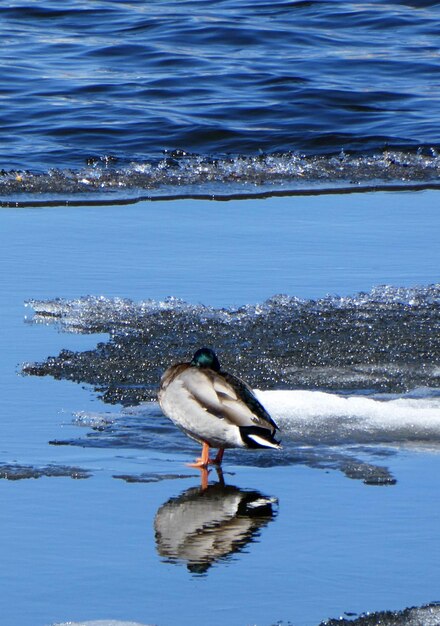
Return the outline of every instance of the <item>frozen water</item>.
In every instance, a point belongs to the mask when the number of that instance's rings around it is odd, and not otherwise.
[[[423,441],[440,443],[440,398],[437,393],[432,396],[416,397],[404,395],[390,399],[358,395],[342,395],[317,391],[299,390],[284,391],[258,391],[257,395],[281,427],[283,434],[301,443],[336,444],[348,443],[414,442]]]
[[[215,197],[224,198],[269,194],[320,192],[332,190],[353,190],[373,188],[437,188],[440,158],[434,150],[429,152],[385,150],[374,154],[349,154],[308,156],[290,152],[269,154],[208,157],[177,151],[168,154],[162,159],[128,163],[105,159],[97,159],[86,167],[76,169],[52,169],[46,172],[18,171],[0,171],[0,192],[6,199],[0,204],[4,206],[16,201],[23,204],[61,203],[69,198],[69,204],[73,205],[78,194],[92,202],[110,202],[109,194],[113,201],[130,201],[141,198]]]
[[[405,289],[386,286],[352,296],[305,300],[287,296],[276,296],[261,304],[231,309],[188,304],[179,300],[133,302],[128,300],[90,297],[73,300],[29,301],[35,312],[29,323],[56,323],[65,331],[87,333],[109,333],[110,339],[97,345],[96,349],[81,353],[65,350],[41,363],[27,363],[22,367],[25,374],[47,375],[91,384],[99,390],[105,401],[132,404],[148,399],[155,399],[161,374],[170,363],[189,360],[193,352],[202,345],[214,346],[225,369],[235,372],[255,387],[266,389],[316,389],[357,391],[361,389],[385,392],[405,392],[418,387],[440,387],[440,284]]]
[[[287,247],[279,248],[279,228],[267,245],[274,256],[266,274],[253,264],[249,248],[215,250],[214,265],[223,271],[218,283],[212,280],[212,264],[205,271],[171,268],[169,279],[160,270],[169,261],[159,250],[167,244],[180,263],[194,237],[176,251],[175,239],[159,239],[149,217],[154,213],[167,230],[173,219],[160,203],[120,209],[74,211],[70,209],[13,212],[14,228],[6,228],[10,209],[4,213],[4,324],[6,348],[2,353],[5,413],[4,458],[37,467],[36,461],[91,468],[91,480],[0,480],[3,491],[4,620],[17,624],[111,620],[191,624],[193,600],[212,615],[212,624],[273,624],[279,619],[314,626],[327,617],[419,605],[436,599],[439,563],[436,485],[440,455],[407,451],[416,441],[388,442],[376,421],[383,419],[392,439],[404,436],[392,419],[400,404],[431,428],[426,399],[436,401],[440,364],[438,343],[439,287],[430,285],[407,290],[384,288],[361,294],[313,300],[279,296],[261,304],[227,310],[162,299],[168,293],[216,305],[262,301],[270,293],[287,291],[309,299],[329,291],[346,295],[380,281],[403,285],[436,280],[437,256],[433,240],[438,233],[433,194],[396,194],[393,213],[385,194],[378,194],[370,205],[363,196],[321,198],[322,212],[303,199],[293,199],[280,220],[288,245],[300,245],[300,223],[310,220],[312,233],[295,255],[282,259]],[[206,339],[217,349],[224,367],[249,380],[254,387],[278,393],[285,404],[286,420],[279,416],[284,446],[280,454],[228,451],[225,461],[225,482],[278,497],[280,514],[262,531],[261,540],[231,562],[212,567],[206,577],[195,582],[182,566],[160,563],[152,525],[159,508],[200,481],[184,464],[200,451],[160,414],[155,402],[140,403],[154,396],[160,374],[171,361],[190,358],[194,345]],[[240,235],[253,226],[258,202],[244,206],[207,204],[191,207],[196,217],[184,227],[192,232],[194,223],[218,215],[213,225],[226,235],[242,214]],[[342,206],[337,222],[344,235],[332,243],[343,251],[329,264],[325,240],[335,205]],[[316,403],[305,425],[287,395],[296,392],[317,392]],[[31,297],[39,298],[38,327],[22,323],[22,301]],[[43,379],[15,376],[16,364],[39,359],[32,373],[50,375]],[[245,608],[235,589],[244,583],[259,604]],[[318,233],[324,231],[322,246],[310,247],[309,268],[299,262]],[[96,392],[109,402],[140,405],[130,410],[99,403]],[[383,274],[386,245],[392,252],[393,272]],[[157,589],[166,590],[171,601],[157,607]],[[268,235],[249,239],[259,255]],[[411,197],[411,220],[406,220],[400,206]],[[390,485],[395,481],[398,487],[370,488],[360,482]],[[76,299],[82,293],[105,294],[109,297]],[[177,203],[175,217],[191,209],[188,205]],[[73,444],[68,447],[47,446],[51,439]],[[270,202],[259,222],[274,216]],[[334,269],[340,268],[341,283],[331,282]],[[278,281],[275,266],[290,268]],[[435,433],[422,444],[437,448]],[[369,263],[356,265],[357,249]],[[354,215],[359,231],[344,223]],[[401,223],[409,234],[401,244]],[[54,332],[76,330],[84,336]],[[142,309],[141,299],[155,297]],[[179,290],[185,278],[190,291]],[[293,277],[300,274],[304,290]],[[116,294],[134,299],[113,300]],[[212,232],[213,221],[201,234]],[[227,290],[235,279],[236,291]],[[385,616],[377,613],[375,625]]]
[[[149,626],[146,624],[142,624],[138,622],[127,621],[113,620],[92,620],[93,621],[70,622],[72,621],[54,624],[53,626]]]
[[[439,626],[440,622],[440,604],[433,603],[425,606],[408,608],[401,611],[384,611],[365,614],[356,619],[350,619],[340,618],[327,620],[318,626]]]
[[[59,465],[49,465],[41,467],[29,465],[25,465],[16,463],[0,463],[0,479],[5,479],[13,481],[25,479],[34,479],[44,477],[69,477],[75,479],[82,479],[87,478],[91,475],[88,471],[77,467],[71,467]]]
[[[423,606],[407,608],[401,611],[383,611],[365,614],[355,618],[342,618],[330,619],[323,622],[318,626],[439,626],[440,622],[440,606],[435,603]],[[52,626],[146,626],[148,625],[135,622],[131,622],[114,620],[92,620],[94,621],[66,622],[54,624]],[[278,626],[283,626],[284,622],[277,622]]]
[[[117,298],[89,297],[72,300],[30,301],[35,313],[29,323],[56,323],[64,331],[78,333],[107,333],[110,339],[83,353],[64,350],[43,362],[23,365],[23,373],[90,383],[106,402],[140,406],[127,408],[118,413],[79,412],[74,423],[94,429],[84,437],[50,441],[54,444],[107,448],[159,449],[174,454],[183,452],[193,457],[193,447],[170,422],[162,417],[155,400],[161,374],[170,363],[190,358],[194,350],[204,344],[215,346],[224,369],[234,372],[260,390],[262,400],[281,427],[282,454],[241,454],[235,451],[228,452],[228,462],[262,465],[305,464],[313,467],[339,469],[347,476],[372,484],[395,484],[395,479],[387,468],[376,462],[396,446],[429,446],[436,451],[440,442],[440,342],[439,338],[440,285],[430,285],[411,288],[380,287],[352,296],[323,298],[315,301],[286,296],[276,296],[260,304],[218,309],[207,306],[189,304],[175,298],[159,301],[147,300],[139,303]],[[151,477],[127,473],[120,476],[129,482],[151,482]]]
[[[88,413],[84,411],[81,411],[74,414],[74,418],[73,423],[78,426],[82,426],[90,428],[97,430],[101,430],[109,426],[114,422],[114,418],[109,415],[105,414],[95,413]]]

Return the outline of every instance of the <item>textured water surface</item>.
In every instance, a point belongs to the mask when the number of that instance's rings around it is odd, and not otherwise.
[[[376,0],[368,3],[283,1],[246,3],[224,0],[219,2],[163,0],[147,5],[143,2],[88,2],[79,0],[54,8],[53,3],[15,0],[0,8],[2,47],[0,77],[2,144],[0,151],[0,191],[11,196],[40,193],[60,194],[65,198],[76,192],[99,194],[108,189],[120,198],[136,195],[135,189],[191,193],[192,184],[206,188],[206,193],[233,193],[237,185],[269,184],[273,187],[303,188],[308,186],[419,182],[437,184],[438,175],[437,147],[440,143],[440,120],[437,29],[440,12],[438,3]],[[351,157],[337,165],[342,150]]]
[[[224,367],[247,380],[255,387],[261,400],[280,426],[284,451],[266,451],[255,454],[228,450],[228,462],[243,465],[271,466],[303,464],[320,469],[337,469],[347,477],[378,485],[394,484],[396,479],[386,466],[387,458],[404,446],[437,449],[440,443],[440,416],[439,286],[432,285],[409,289],[386,287],[349,297],[330,297],[315,301],[279,296],[259,305],[220,309],[188,304],[177,300],[134,302],[127,300],[89,297],[73,301],[60,300],[28,302],[35,312],[27,321],[32,324],[55,324],[65,331],[76,333],[108,333],[109,340],[99,342],[95,349],[79,352],[64,350],[40,363],[24,363],[22,370],[26,375],[47,376],[91,385],[105,403],[126,405],[119,413],[81,412],[74,417],[75,425],[92,429],[77,438],[53,439],[50,444],[100,448],[158,449],[169,454],[184,452],[190,460],[196,449],[161,413],[157,405],[148,401],[156,399],[161,374],[170,363],[190,360],[193,352],[203,344],[215,347]],[[125,481],[151,481],[148,476],[125,475]]]

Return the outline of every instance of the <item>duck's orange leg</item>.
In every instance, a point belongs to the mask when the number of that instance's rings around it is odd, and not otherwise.
[[[209,453],[210,447],[208,443],[204,442],[203,444],[201,457],[197,459],[194,463],[189,463],[188,466],[193,467],[202,468],[206,468],[211,462],[210,458],[209,457]]]

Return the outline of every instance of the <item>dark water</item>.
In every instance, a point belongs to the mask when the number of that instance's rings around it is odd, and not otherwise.
[[[53,2],[13,1],[0,8],[1,62],[0,76],[2,144],[0,150],[0,193],[22,200],[40,194],[92,193],[92,198],[110,190],[118,197],[132,197],[140,190],[156,193],[230,193],[247,185],[269,185],[271,189],[388,184],[436,184],[439,169],[440,119],[438,35],[440,8],[438,2],[389,2],[382,0],[366,3],[303,1],[252,2],[220,1],[96,2],[77,1],[55,7]]]

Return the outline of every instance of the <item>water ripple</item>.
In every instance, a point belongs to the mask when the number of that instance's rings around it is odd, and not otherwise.
[[[439,4],[378,1],[360,5],[346,2],[258,1],[248,5],[225,0],[216,3],[160,1],[146,8],[142,3],[95,2],[92,7],[84,0],[77,0],[64,9],[49,4],[10,2],[1,11],[2,65],[0,72],[0,96],[4,105],[0,114],[4,140],[0,164],[6,170],[46,171],[55,167],[79,169],[90,155],[116,154],[123,162],[143,163],[159,158],[164,150],[182,149],[219,159],[222,154],[245,155],[303,152],[309,156],[338,153],[342,149],[361,154],[389,149],[407,149],[440,144],[437,29],[440,12]]]

